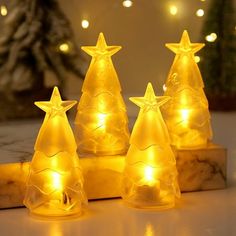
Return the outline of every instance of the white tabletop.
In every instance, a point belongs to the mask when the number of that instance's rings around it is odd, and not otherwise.
[[[147,211],[128,208],[123,204],[121,199],[106,200],[89,202],[88,208],[80,218],[66,221],[45,221],[34,219],[28,215],[28,210],[24,208],[0,210],[0,236],[78,236],[158,236],[175,236],[173,235],[182,236],[232,236],[236,235],[236,113],[214,113],[212,116],[212,122],[214,133],[214,142],[225,146],[228,150],[228,173],[229,185],[227,189],[221,190],[198,192],[188,193],[184,193],[174,209],[159,212],[155,211]]]
[[[65,236],[69,235],[73,236],[77,235],[100,236],[154,236],[158,235],[169,236],[205,236],[203,235],[225,236],[236,235],[236,186],[224,190],[208,191],[182,194],[181,201],[177,204],[176,208],[160,212],[140,210],[129,208],[124,205],[121,199],[109,200],[90,202],[89,207],[81,217],[77,219],[65,221],[45,221],[34,219],[28,215],[28,210],[24,208],[19,209],[3,210],[0,211],[0,236],[10,235],[15,236],[23,235],[40,236]]]

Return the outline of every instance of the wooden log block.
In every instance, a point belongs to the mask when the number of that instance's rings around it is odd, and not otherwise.
[[[226,149],[216,145],[211,144],[206,149],[188,150],[175,150],[176,155],[177,167],[179,174],[179,181],[181,192],[191,191],[208,190],[226,188],[226,159],[227,161]],[[90,200],[120,197],[121,181],[121,175],[124,165],[124,156],[107,156],[105,157],[88,157],[80,158],[80,162],[82,167],[85,181],[84,185],[87,195]],[[6,208],[23,206],[22,200],[23,201],[25,189],[25,184],[29,171],[29,157],[21,161],[17,158],[15,162],[12,156],[10,162],[5,160],[0,161],[0,208]]]

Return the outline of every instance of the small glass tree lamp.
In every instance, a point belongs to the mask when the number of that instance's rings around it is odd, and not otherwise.
[[[205,44],[197,43],[191,43],[187,31],[184,30],[180,43],[176,44],[166,44],[166,46],[176,54],[174,61],[165,84],[165,90],[164,95],[172,98],[169,102],[162,107],[163,116],[169,131],[172,145],[178,148],[184,148],[189,149],[206,147],[209,141],[212,137],[212,133],[210,121],[210,115],[208,107],[208,102],[203,89],[204,85],[202,79],[200,71],[194,58],[194,54],[202,48]]]
[[[101,32],[95,46],[90,46],[82,47],[83,50],[93,57],[92,59],[83,84],[82,91],[82,95],[78,106],[78,110],[75,121],[75,132],[78,150],[81,155],[117,155],[126,153],[128,148],[129,133],[128,126],[128,121],[125,104],[121,95],[121,88],[118,77],[110,57],[122,48],[119,46],[107,46],[104,36]]]
[[[49,217],[64,217],[72,215],[77,215],[81,214],[82,206],[88,202],[83,189],[83,179],[76,150],[77,148],[73,134],[66,115],[66,111],[76,104],[76,101],[62,101],[58,88],[55,86],[50,101],[42,102],[35,102],[35,105],[42,109],[46,114],[35,144],[35,152],[31,163],[29,176],[27,182],[24,204],[30,211],[34,215]]]
[[[130,146],[125,161],[125,167],[123,175],[122,188],[122,197],[126,203],[134,207],[140,208],[161,209],[165,209],[173,207],[175,204],[175,199],[180,196],[179,186],[177,180],[177,173],[175,157],[170,146],[169,134],[161,113],[159,107],[168,101],[170,98],[165,96],[159,97],[155,96],[151,83],[149,83],[146,90],[144,97],[133,97],[129,99],[141,108],[132,132],[130,142]]]

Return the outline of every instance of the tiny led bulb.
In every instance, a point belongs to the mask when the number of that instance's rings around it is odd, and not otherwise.
[[[124,0],[123,3],[122,3],[124,7],[128,8],[132,6],[133,4],[134,3],[130,0]]]
[[[163,88],[164,93],[167,89],[166,85],[164,83]]]
[[[1,5],[3,6],[0,6],[0,13],[2,16],[6,16],[8,13],[7,7],[5,5]]]
[[[82,28],[87,29],[89,26],[89,21],[85,19],[81,21],[81,24]]]
[[[169,11],[171,15],[176,15],[178,13],[178,9],[177,6],[173,5],[172,4],[169,8]]]
[[[196,15],[199,17],[202,17],[204,14],[204,10],[203,9],[199,9],[196,11]]]
[[[210,42],[214,42],[217,38],[217,34],[216,33],[212,33],[210,34],[205,37],[206,41]]]
[[[198,63],[200,62],[200,57],[198,56],[194,56],[195,62]]]
[[[59,45],[59,50],[64,53],[65,53],[69,52],[70,48],[68,43],[63,43]]]

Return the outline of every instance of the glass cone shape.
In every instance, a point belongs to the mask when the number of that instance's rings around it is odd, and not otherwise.
[[[212,136],[212,131],[210,121],[210,115],[208,107],[208,102],[203,89],[204,86],[201,74],[194,58],[194,53],[200,50],[205,45],[200,43],[191,43],[187,31],[184,30],[180,43],[176,44],[166,44],[166,46],[176,54],[175,58],[170,70],[165,86],[166,88],[164,94],[166,96],[170,96],[172,100],[162,107],[162,113],[170,134],[172,145],[178,148],[199,148],[206,147]]]
[[[141,108],[133,129],[130,140],[130,146],[125,161],[125,167],[123,175],[122,188],[122,197],[125,202],[133,207],[153,209],[165,209],[173,207],[175,204],[176,197],[180,197],[180,193],[177,178],[177,173],[175,157],[170,146],[170,141],[167,128],[161,114],[159,107],[168,102],[170,98],[166,96],[155,96],[151,83],[149,83],[146,90],[144,97],[133,97],[129,99]]]
[[[125,104],[121,95],[121,88],[116,71],[110,57],[122,48],[119,46],[107,46],[104,36],[101,32],[100,34],[96,46],[90,46],[82,47],[83,50],[93,57],[92,59],[83,84],[82,91],[82,95],[77,109],[77,113],[75,121],[75,125],[76,139],[79,153],[82,155],[108,155],[123,154],[127,152],[129,136],[128,121]]]
[[[34,148],[35,152],[30,167],[30,172],[26,186],[26,192],[24,200],[24,205],[29,209],[31,213],[39,216],[50,217],[64,217],[72,215],[77,215],[81,214],[82,206],[88,202],[83,189],[83,179],[76,150],[77,146],[65,112],[75,105],[77,101],[62,101],[58,88],[54,86],[54,89],[50,101],[40,102],[35,102],[36,106],[37,106],[46,112],[44,120],[39,132]]]

